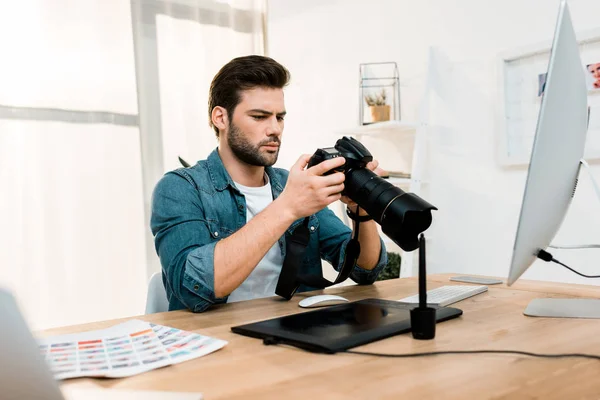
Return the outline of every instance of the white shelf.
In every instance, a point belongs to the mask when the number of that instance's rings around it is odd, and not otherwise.
[[[369,136],[384,135],[394,133],[401,133],[414,134],[419,125],[415,123],[403,121],[386,121],[344,129],[338,132],[339,134],[351,136]]]

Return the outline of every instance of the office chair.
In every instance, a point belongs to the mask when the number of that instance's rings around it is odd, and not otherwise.
[[[162,272],[156,272],[151,277],[148,286],[145,314],[150,314],[168,311],[168,301],[162,279]],[[182,166],[187,168],[191,165],[179,156],[178,158]]]
[[[165,289],[162,280],[162,272],[155,272],[151,277],[148,286],[147,300],[146,305],[145,314],[150,314],[168,311],[168,306],[169,306]]]
[[[191,165],[186,161],[179,156],[178,157],[179,161],[182,166],[186,168],[190,167]]]

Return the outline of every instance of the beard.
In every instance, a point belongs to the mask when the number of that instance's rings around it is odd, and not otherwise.
[[[278,147],[276,151],[268,151],[264,150],[261,153],[261,146],[275,143],[279,145],[281,141],[276,137],[268,138],[260,142],[255,146],[249,141],[244,133],[234,124],[230,122],[229,131],[227,138],[227,142],[234,155],[243,162],[249,165],[255,166],[270,167],[277,161],[279,151]]]

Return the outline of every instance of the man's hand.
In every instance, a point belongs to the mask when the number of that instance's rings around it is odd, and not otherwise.
[[[346,160],[342,157],[327,160],[310,168],[305,169],[312,155],[302,155],[290,170],[289,176],[287,182],[286,187],[277,200],[286,204],[286,210],[289,210],[294,219],[299,219],[316,213],[341,198],[341,193],[344,187],[345,174],[338,172],[324,176],[323,174],[344,164]]]
[[[383,175],[385,171],[378,167],[379,163],[376,159],[367,164],[366,168],[374,172],[379,176]],[[353,201],[347,196],[341,196],[340,200],[344,203],[349,207],[351,211],[356,212],[358,204]],[[359,214],[363,216],[367,214],[365,210],[361,209]]]

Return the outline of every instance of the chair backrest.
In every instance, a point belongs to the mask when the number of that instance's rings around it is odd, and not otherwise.
[[[145,314],[151,314],[160,312],[164,312],[168,311],[168,307],[169,305],[165,289],[162,280],[162,272],[155,272],[151,277],[148,285],[148,289],[146,307]]]

